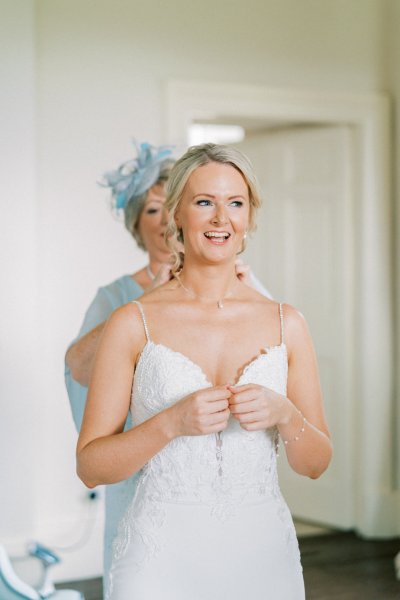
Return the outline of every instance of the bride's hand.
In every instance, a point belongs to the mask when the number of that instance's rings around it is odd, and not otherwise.
[[[293,405],[286,397],[267,388],[254,384],[248,384],[237,386],[229,386],[229,389],[232,393],[229,403],[231,415],[239,421],[242,428],[248,431],[262,430],[271,427],[285,424],[290,420],[293,409]]]
[[[174,437],[183,436],[187,436],[204,435],[221,431],[226,428],[230,414],[229,405],[229,400],[231,393],[226,385],[199,390],[182,399],[167,410],[170,416]]]

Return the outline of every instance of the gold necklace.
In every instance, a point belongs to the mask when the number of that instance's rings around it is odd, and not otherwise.
[[[175,274],[175,277],[178,281],[181,287],[190,295],[195,298],[206,300],[212,300],[208,297],[206,297],[198,294],[186,287],[182,282],[178,274]],[[224,307],[223,300],[224,300],[229,297],[232,296],[233,292],[231,291],[226,294],[220,299],[216,300],[213,300],[213,302],[216,302],[219,309],[223,309]]]

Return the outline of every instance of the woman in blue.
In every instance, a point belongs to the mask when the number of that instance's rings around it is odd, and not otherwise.
[[[104,185],[111,188],[115,209],[123,211],[125,226],[132,235],[139,247],[147,251],[149,256],[149,261],[147,266],[131,275],[124,275],[106,286],[100,287],[86,314],[78,335],[67,351],[65,365],[65,380],[76,429],[80,431],[86,402],[87,390],[95,353],[106,321],[112,312],[121,306],[141,296],[144,292],[164,283],[170,278],[170,251],[165,242],[165,233],[168,217],[165,207],[165,185],[174,162],[171,157],[171,149],[164,147],[157,148],[144,143],[137,147],[137,159],[126,162],[116,170],[105,174]],[[119,523],[133,494],[137,480],[137,475],[125,481],[106,486],[106,508],[104,550],[104,581],[106,586],[111,560],[112,543],[117,533]],[[238,262],[236,272],[238,277],[265,295],[270,295],[250,273],[248,267]],[[125,429],[132,427],[129,417]]]
[[[117,170],[104,174],[104,185],[111,188],[116,210],[123,211],[125,225],[139,246],[149,253],[149,264],[132,275],[124,275],[106,286],[100,287],[86,314],[78,335],[67,351],[65,365],[65,380],[76,429],[80,431],[86,401],[88,384],[95,352],[106,321],[112,312],[119,307],[141,296],[145,290],[168,280],[170,268],[168,264],[170,253],[164,241],[167,214],[164,208],[165,196],[164,187],[174,162],[171,157],[171,149],[164,147],[157,148],[144,143],[137,147],[137,158],[122,164]],[[126,508],[127,502],[132,496],[135,485],[135,478],[106,487],[106,509],[104,551],[104,574],[106,579],[109,570],[112,542],[116,532],[118,523]],[[126,428],[131,426],[128,420]]]

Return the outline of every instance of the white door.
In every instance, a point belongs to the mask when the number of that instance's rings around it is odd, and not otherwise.
[[[310,126],[256,134],[247,137],[240,147],[251,159],[259,178],[264,197],[264,204],[258,219],[258,229],[246,252],[247,259],[256,273],[276,299],[294,305],[306,316],[317,352],[327,416],[334,444],[334,459],[327,472],[317,481],[296,475],[288,466],[283,447],[279,458],[281,488],[295,517],[349,529],[354,523],[353,504],[355,460],[353,449],[353,401],[352,363],[354,339],[353,316],[353,219],[354,199],[352,175],[354,167],[353,134],[349,127],[314,127]]]

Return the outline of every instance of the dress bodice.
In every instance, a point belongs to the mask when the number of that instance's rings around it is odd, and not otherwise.
[[[230,417],[227,428],[221,434],[221,447],[217,448],[217,435],[185,436],[175,438],[144,466],[143,475],[155,495],[164,501],[210,504],[219,513],[225,512],[228,507],[243,502],[253,502],[261,499],[277,490],[276,463],[276,428],[252,432],[244,430],[236,419]],[[152,342],[149,337],[136,367],[132,392],[131,407],[133,422],[139,424],[197,390],[212,386],[202,369],[186,356],[164,345]],[[283,340],[280,345],[266,348],[244,368],[236,384],[240,385],[250,383],[261,385],[282,394],[286,394],[287,375],[287,351]]]

